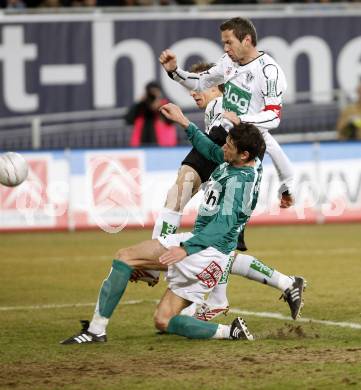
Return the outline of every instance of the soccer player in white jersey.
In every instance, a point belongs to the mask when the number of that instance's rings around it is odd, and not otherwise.
[[[222,41],[225,53],[212,68],[199,74],[188,72],[178,67],[176,55],[171,50],[166,50],[161,53],[159,60],[171,78],[190,90],[201,91],[220,84],[224,84],[223,110],[236,112],[242,122],[252,123],[259,128],[265,139],[267,151],[273,162],[280,177],[281,183],[280,191],[281,195],[281,207],[286,208],[293,204],[292,191],[293,168],[289,160],[277,142],[268,137],[268,131],[278,127],[280,120],[283,95],[286,89],[286,82],[284,74],[279,65],[267,54],[257,49],[257,35],[255,27],[249,19],[237,17],[224,22],[220,27]],[[233,125],[225,119],[222,124],[225,129],[229,128]]]

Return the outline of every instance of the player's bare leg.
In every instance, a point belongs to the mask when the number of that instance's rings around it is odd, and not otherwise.
[[[167,251],[157,240],[149,240],[128,248],[120,249],[113,260],[111,269],[109,274],[101,286],[93,318],[91,322],[83,321],[83,328],[81,332],[63,341],[62,344],[69,344],[102,342],[106,342],[106,328],[110,318],[123,295],[127,286],[132,273],[134,269],[145,268],[163,270],[167,268],[160,264],[158,258]]]
[[[159,330],[165,332],[167,329],[169,321],[171,318],[177,315],[184,309],[189,306],[192,302],[186,300],[174,294],[171,290],[167,289],[164,294],[159,304],[158,304],[154,314],[154,319],[155,327]]]
[[[180,225],[183,211],[186,205],[190,200],[198,191],[201,184],[201,179],[198,173],[191,167],[187,165],[182,165],[178,171],[178,173],[176,181],[168,191],[165,206],[160,212],[155,222],[152,235],[153,240],[157,237],[175,233]],[[143,281],[147,282],[149,286],[153,286],[158,283],[160,274],[158,271],[141,269],[143,270],[135,270],[132,275],[130,280],[135,282],[139,281]]]
[[[186,300],[183,298],[178,296],[169,289],[167,289],[158,306],[155,313],[154,318],[156,328],[162,331],[193,339],[208,339],[212,338],[219,339],[238,339],[253,340],[253,337],[250,333],[244,321],[240,318],[236,318],[231,325],[224,325],[201,321],[193,317],[185,315],[179,315],[182,309],[186,308],[191,302]]]
[[[152,238],[156,238],[160,236],[175,233],[179,226],[184,208],[191,198],[198,190],[201,184],[201,180],[197,172],[191,167],[183,164],[179,169],[176,181],[169,190],[166,199],[165,206],[159,214],[154,226]]]
[[[166,207],[174,211],[183,212],[186,205],[190,200],[198,191],[201,184],[201,179],[199,175],[196,170],[191,167],[187,165],[182,165],[179,169],[176,181],[174,185],[168,191],[165,208]]]

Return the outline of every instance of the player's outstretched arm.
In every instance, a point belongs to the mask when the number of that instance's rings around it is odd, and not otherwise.
[[[189,90],[202,91],[214,86],[222,84],[224,80],[223,68],[221,63],[219,63],[208,70],[200,73],[196,73],[188,72],[178,67],[177,60],[175,53],[168,49],[166,49],[160,54],[159,61],[165,70],[172,79],[176,81]]]
[[[179,106],[176,105],[172,103],[168,103],[160,107],[160,112],[168,119],[176,123],[177,123],[184,128],[186,128],[189,126],[190,122],[185,116]]]
[[[181,110],[176,104],[168,103],[160,108],[160,112],[167,118],[182,126],[186,131],[186,133],[193,146],[207,159],[215,162],[218,164],[224,163],[224,156],[222,148],[216,144],[201,131],[196,125],[192,123],[186,118]]]

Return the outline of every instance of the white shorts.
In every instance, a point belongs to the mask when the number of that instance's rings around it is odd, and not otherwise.
[[[226,268],[229,259],[229,255],[224,254],[212,247],[208,248],[197,253],[186,257],[181,261],[168,267],[168,271],[166,277],[169,289],[179,296],[189,301],[202,304],[204,299],[204,295],[209,293],[218,283],[222,276],[223,272]],[[186,241],[192,237],[193,233],[181,233],[177,234],[171,234],[164,237],[158,237],[159,242],[166,248],[173,246],[180,246],[180,243]]]

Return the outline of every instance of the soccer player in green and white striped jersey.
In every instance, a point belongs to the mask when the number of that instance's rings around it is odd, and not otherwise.
[[[83,328],[81,332],[63,341],[62,344],[80,344],[106,341],[106,329],[108,322],[124,292],[134,269],[155,269],[166,270],[168,287],[156,310],[155,317],[155,325],[159,330],[195,339],[213,338],[220,339],[253,339],[244,321],[238,316],[231,325],[225,325],[202,321],[190,316],[180,315],[181,311],[193,302],[202,303],[205,295],[212,291],[222,277],[228,263],[230,252],[236,247],[239,231],[248,220],[256,205],[262,171],[262,166],[257,156],[264,152],[265,145],[262,135],[254,125],[242,123],[229,131],[226,143],[222,148],[215,144],[184,116],[180,108],[172,104],[167,104],[160,109],[164,115],[184,127],[191,142],[206,157],[220,164],[213,172],[195,223],[192,233],[173,234],[153,240],[145,241],[132,247],[119,250],[113,263],[110,273],[102,284],[93,318],[90,324],[83,322]]]

